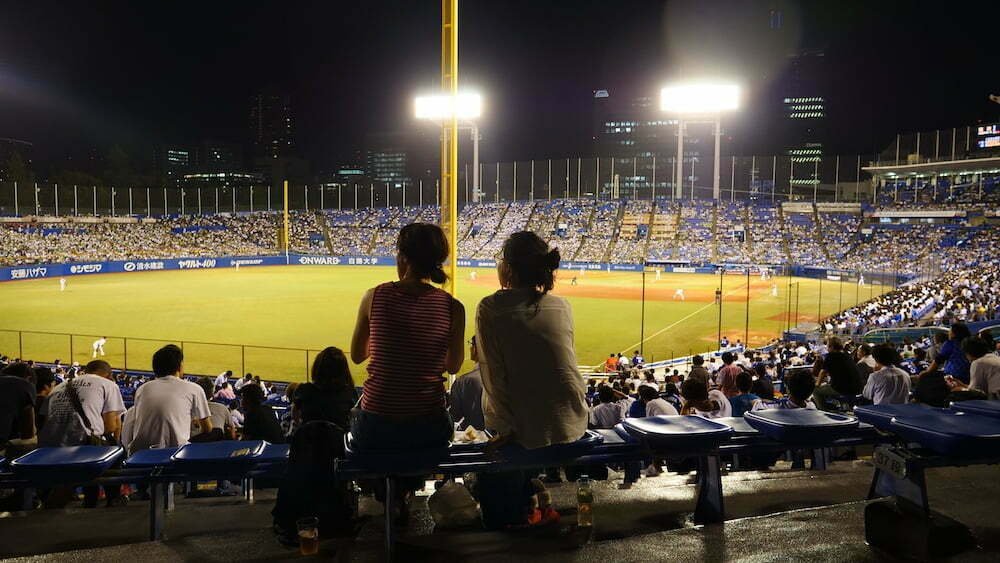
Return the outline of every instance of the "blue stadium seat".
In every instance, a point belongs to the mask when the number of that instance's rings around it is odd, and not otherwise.
[[[156,448],[137,451],[127,458],[123,465],[128,468],[142,469],[167,466],[171,463],[172,457],[177,451],[179,447],[169,447],[165,448]]]
[[[789,444],[817,447],[847,436],[854,432],[858,426],[858,419],[850,416],[809,409],[769,409],[758,411],[750,411],[745,414],[746,421],[753,427],[770,438]]]
[[[915,412],[894,417],[891,425],[892,431],[907,440],[918,443],[922,446],[942,455],[961,457],[993,457],[1000,456],[1000,418],[940,409],[928,409],[921,412]]]
[[[915,413],[934,408],[927,405],[916,403],[910,403],[908,404],[874,405],[859,406],[854,409],[854,415],[862,422],[869,424],[882,431],[892,431],[891,425],[893,417]]]
[[[16,478],[27,480],[38,486],[83,483],[97,478],[121,458],[125,451],[119,446],[74,446],[72,447],[46,447],[36,449],[12,461],[11,468]]]
[[[671,415],[626,419],[622,424],[625,430],[631,435],[649,445],[651,449],[658,451],[692,452],[714,450],[723,442],[731,438],[734,428],[724,424],[696,416]]]
[[[972,400],[952,403],[951,409],[960,412],[992,417],[1000,417],[1000,401],[996,400]]]
[[[203,476],[214,476],[233,475],[244,473],[256,464],[258,458],[264,451],[267,443],[260,440],[254,441],[224,441],[200,443],[191,443],[180,447],[171,457],[175,471],[196,474]]]

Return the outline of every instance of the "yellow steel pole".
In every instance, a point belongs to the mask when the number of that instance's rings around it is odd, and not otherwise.
[[[288,189],[288,182],[286,179],[283,183],[283,244],[286,257],[286,262],[289,254],[289,212]]]
[[[451,115],[443,124],[441,143],[441,223],[451,250],[451,254],[447,268],[448,280],[445,285],[445,290],[455,296],[456,290],[458,243],[457,236],[457,219],[458,129],[457,116],[453,110]],[[442,0],[441,71],[441,84],[443,93],[450,96],[454,103],[458,92],[458,0]]]

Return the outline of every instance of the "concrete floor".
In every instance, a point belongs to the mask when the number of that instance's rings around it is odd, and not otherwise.
[[[570,533],[546,532],[493,533],[480,531],[435,531],[423,497],[415,498],[411,523],[403,532],[398,561],[521,561],[544,554],[545,561],[654,561],[670,559],[720,561],[764,561],[798,559],[814,561],[892,561],[864,544],[864,499],[872,471],[866,462],[837,462],[826,472],[779,470],[764,472],[740,472],[724,476],[727,523],[696,528],[689,522],[694,506],[694,488],[686,476],[665,475],[640,481],[629,490],[619,490],[620,474],[596,484],[595,525],[592,541],[584,545]],[[23,557],[22,561],[121,561],[136,558],[155,561],[243,561],[296,559],[298,552],[281,546],[271,536],[269,512],[274,503],[271,491],[259,491],[256,504],[247,505],[240,499],[177,499],[177,509],[168,515],[165,542],[145,542],[148,503],[135,501],[126,507],[89,510],[76,508],[9,515],[0,519],[0,557]],[[956,557],[955,561],[1000,561],[1000,474],[995,466],[930,470],[927,480],[934,508],[972,527],[981,547]],[[381,505],[364,497],[360,511],[367,519],[356,539],[324,542],[320,553],[341,561],[379,561],[382,541]],[[549,487],[565,525],[574,521],[575,485],[565,483]]]

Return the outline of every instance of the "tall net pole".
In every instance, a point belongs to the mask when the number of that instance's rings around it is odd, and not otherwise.
[[[445,290],[454,295],[456,290],[458,239],[457,235],[458,147],[458,129],[457,112],[452,109],[451,117],[444,120],[441,141],[441,225],[449,244],[451,255],[446,271],[448,278],[445,284]],[[454,101],[458,93],[458,0],[442,0],[441,57],[441,90]]]

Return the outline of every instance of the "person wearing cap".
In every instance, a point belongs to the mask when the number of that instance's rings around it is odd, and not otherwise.
[[[482,401],[483,389],[482,377],[480,371],[476,337],[472,336],[469,342],[470,359],[475,363],[475,367],[470,371],[458,377],[450,389],[450,401],[449,410],[452,417],[459,425],[459,430],[464,430],[470,426],[478,430],[484,430],[485,426]]]

